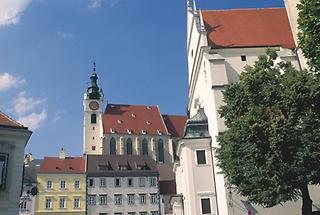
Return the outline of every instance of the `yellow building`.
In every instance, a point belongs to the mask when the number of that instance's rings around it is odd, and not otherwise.
[[[46,215],[50,214],[69,215],[85,215],[86,211],[86,186],[85,163],[85,159],[81,157],[65,157],[64,151],[61,151],[59,157],[45,157],[42,163],[37,177],[38,185],[38,191],[36,207],[36,215]]]

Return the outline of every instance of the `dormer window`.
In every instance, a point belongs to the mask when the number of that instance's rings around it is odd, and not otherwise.
[[[147,131],[145,130],[141,130],[141,131],[143,135],[147,134]]]
[[[124,122],[121,120],[117,120],[118,125],[119,124],[122,124]]]
[[[128,129],[127,128],[127,133],[130,134],[132,134],[132,130]]]
[[[110,128],[110,132],[112,133],[116,133],[116,130],[114,128]]]
[[[147,109],[150,110],[152,108],[149,106],[147,106]]]
[[[136,116],[136,115],[132,113],[131,116],[133,118],[137,117]]]
[[[146,123],[147,125],[151,125],[151,122],[147,121]]]
[[[163,133],[159,130],[157,130],[158,135],[162,135]]]

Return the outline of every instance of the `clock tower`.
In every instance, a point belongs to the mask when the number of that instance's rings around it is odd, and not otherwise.
[[[94,66],[92,74],[90,77],[91,82],[84,95],[83,105],[84,109],[83,145],[83,154],[102,154],[103,132],[102,115],[103,117],[103,100],[104,96],[102,90],[98,88],[97,81],[98,77],[96,73],[96,66],[94,62]]]

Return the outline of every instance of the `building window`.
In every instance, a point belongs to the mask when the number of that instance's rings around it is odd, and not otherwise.
[[[204,198],[200,200],[202,201],[201,202],[202,214],[211,214],[210,198]]]
[[[159,215],[158,211],[151,211],[151,215]]]
[[[99,195],[99,204],[102,205],[107,205],[107,195]]]
[[[145,177],[139,177],[139,186],[141,187],[145,187]]]
[[[131,138],[128,138],[126,142],[126,151],[128,155],[132,155],[132,142]]]
[[[88,204],[91,205],[96,205],[96,195],[88,195]]]
[[[79,180],[75,180],[74,185],[75,190],[76,189],[80,189],[80,181]]]
[[[106,178],[100,178],[100,187],[106,187]]]
[[[88,182],[89,187],[94,187],[95,186],[94,183],[94,179],[90,178],[92,179],[89,179],[89,184]]]
[[[80,207],[80,199],[81,198],[78,197],[74,198],[74,207],[75,209],[79,209]]]
[[[124,215],[120,212],[116,212],[116,213],[113,214],[115,215]]]
[[[151,200],[150,198],[150,203],[153,204],[157,204],[158,202],[158,196],[155,192],[155,194],[150,194]]]
[[[142,142],[142,155],[148,155],[148,141],[144,138]]]
[[[66,199],[63,197],[62,196],[59,200],[59,208],[66,208]]]
[[[26,201],[22,201],[20,204],[20,210],[24,211],[25,209],[26,211],[27,206],[27,202]]]
[[[134,212],[128,212],[128,215],[136,215],[136,213]]]
[[[46,198],[45,201],[45,208],[47,209],[51,209],[52,207],[52,199],[50,198]]]
[[[99,215],[109,215],[106,213],[99,213]]]
[[[66,182],[67,181],[64,180],[60,181],[60,189],[66,189]]]
[[[51,180],[48,180],[47,183],[47,189],[49,190],[53,188],[53,185]]]
[[[97,120],[97,115],[95,114],[91,114],[91,123],[95,124]]]
[[[116,194],[115,193],[114,198],[115,205],[121,205],[122,203],[122,194]]]
[[[8,159],[8,154],[4,153],[0,153],[0,189],[5,189],[7,173]]]
[[[115,178],[115,187],[121,187],[121,182],[120,178]]]
[[[244,55],[241,56],[241,61],[247,61],[247,57]]]
[[[139,194],[139,200],[140,204],[146,204],[146,194]]]
[[[133,178],[128,178],[128,187],[133,187]]]
[[[206,159],[205,150],[198,150],[200,151],[196,151],[197,160],[197,164],[206,164]]]
[[[139,212],[139,215],[147,215],[147,212]]]
[[[116,142],[115,138],[111,138],[110,143],[110,154],[112,155],[116,155]]]
[[[162,139],[159,139],[158,142],[158,150],[157,148],[158,156],[158,162],[160,162],[164,163],[164,144]]]
[[[96,150],[96,146],[92,146],[92,151],[95,151]]]
[[[150,180],[150,187],[155,187],[157,184],[157,178],[155,177],[151,177]]]
[[[129,194],[127,195],[128,199],[128,203],[129,205],[133,205],[135,202],[135,195],[133,194]]]

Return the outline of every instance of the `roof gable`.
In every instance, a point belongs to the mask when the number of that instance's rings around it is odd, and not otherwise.
[[[143,135],[141,134],[160,135],[169,135],[169,134],[161,116],[158,106],[129,105],[117,104],[108,104],[105,111],[103,118],[103,126],[105,134],[115,133],[126,134],[136,134]]]
[[[295,44],[285,8],[264,8],[262,9],[249,9],[227,10],[222,10],[202,11],[202,15],[207,33],[208,41],[209,45],[214,48],[235,47],[266,47],[279,46],[290,49],[295,48]]]
[[[184,135],[184,130],[185,124],[187,120],[187,116],[168,115],[162,115],[164,121],[168,130],[171,135],[171,136],[176,137],[181,137],[181,139]]]

